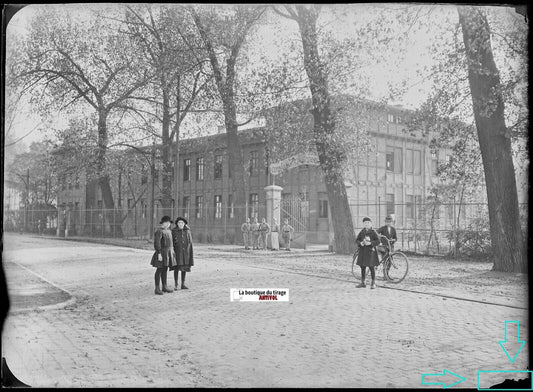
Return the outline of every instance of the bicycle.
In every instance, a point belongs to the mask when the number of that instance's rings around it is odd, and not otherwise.
[[[392,252],[390,240],[385,236],[378,234],[378,237],[386,239],[386,253],[380,260],[378,255],[379,264],[376,268],[376,276],[381,267],[383,270],[383,279],[390,283],[397,284],[404,280],[408,272],[408,258],[404,253],[397,251]],[[352,265],[352,275],[358,280],[360,280],[360,268],[356,268],[358,272],[355,271],[356,262],[358,255],[359,249],[358,247],[353,256]]]

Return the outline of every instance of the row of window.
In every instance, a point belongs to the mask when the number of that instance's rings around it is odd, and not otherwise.
[[[65,175],[59,178],[59,182],[61,183],[61,189],[63,190],[70,189],[74,189],[72,188],[79,189],[80,187],[80,181],[79,176],[76,176],[74,181],[71,180],[73,179],[69,176]]]
[[[259,173],[259,158],[258,151],[253,150],[249,154],[249,158],[248,171],[250,176],[257,176]],[[215,155],[214,160],[214,179],[221,179],[223,174],[223,155]],[[200,181],[204,180],[204,171],[205,163],[203,157],[196,158],[196,180]],[[184,181],[191,181],[191,159],[184,159],[183,174]],[[229,177],[231,177],[231,172],[229,172]]]
[[[399,124],[403,122],[403,120],[402,116],[400,116],[392,114],[389,113],[387,117],[388,122],[391,123],[395,123]]]
[[[421,175],[422,171],[422,153],[420,150],[412,149],[406,149],[405,164],[405,172],[408,174]],[[400,147],[392,147],[388,146],[386,152],[386,170],[395,173],[401,173],[403,168],[402,165],[402,155],[403,149]],[[438,166],[438,162],[436,154],[432,152],[431,157],[431,175],[437,175]]]

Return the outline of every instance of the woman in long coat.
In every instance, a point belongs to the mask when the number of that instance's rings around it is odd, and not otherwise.
[[[172,235],[174,250],[176,257],[177,265],[173,268],[174,272],[174,276],[175,286],[174,290],[178,290],[178,274],[181,270],[181,289],[189,289],[185,285],[186,272],[190,272],[191,268],[194,265],[192,239],[190,229],[185,218],[178,217],[175,222],[176,225],[172,231]]]
[[[156,231],[154,235],[154,245],[155,251],[151,260],[151,265],[156,268],[155,277],[155,295],[161,295],[165,292],[173,292],[173,290],[167,288],[167,268],[171,269],[176,266],[176,259],[173,247],[172,234],[170,230],[171,218],[168,216],[164,216],[160,222],[161,226]],[[160,289],[159,281],[163,282],[162,283],[163,290]]]
[[[380,244],[380,240],[375,230],[372,229],[372,222],[370,218],[366,217],[363,220],[364,227],[358,235],[356,240],[359,247],[358,259],[357,264],[361,269],[361,283],[356,287],[366,287],[365,280],[367,266],[370,270],[372,279],[371,289],[376,289],[375,278],[375,267],[379,265],[379,261],[377,255],[376,246]]]

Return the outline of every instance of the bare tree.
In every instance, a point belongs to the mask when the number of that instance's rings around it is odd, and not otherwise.
[[[108,120],[114,111],[128,106],[136,91],[147,84],[151,77],[145,69],[133,68],[130,65],[138,54],[130,48],[124,47],[124,41],[119,35],[113,34],[97,15],[84,23],[76,20],[68,13],[51,11],[42,11],[46,14],[33,21],[30,34],[22,49],[12,48],[14,54],[10,66],[13,86],[21,86],[24,91],[32,93],[33,102],[38,104],[42,111],[50,113],[55,107],[61,110],[83,110],[87,107],[77,105],[81,100],[97,113],[98,141],[96,159],[96,172],[105,207],[110,212],[108,218],[110,222],[115,221],[112,211],[115,207],[106,166],[106,153],[109,141]],[[114,232],[121,233],[121,228],[117,227]]]

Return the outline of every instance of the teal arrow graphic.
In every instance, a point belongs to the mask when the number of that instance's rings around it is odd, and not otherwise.
[[[522,349],[526,341],[519,340],[519,321],[505,321],[505,333],[504,340],[498,342],[510,361],[512,364]],[[508,324],[516,324],[516,339],[512,331],[509,335],[509,340],[508,337]]]
[[[445,369],[444,369],[442,373],[440,374],[422,374],[422,385],[440,385],[445,389],[465,381],[465,378]],[[438,378],[436,379],[441,378],[446,376],[447,375],[451,375],[457,378],[458,380],[448,385],[447,386],[445,382],[441,382],[435,381],[431,382],[427,381],[427,377]]]

